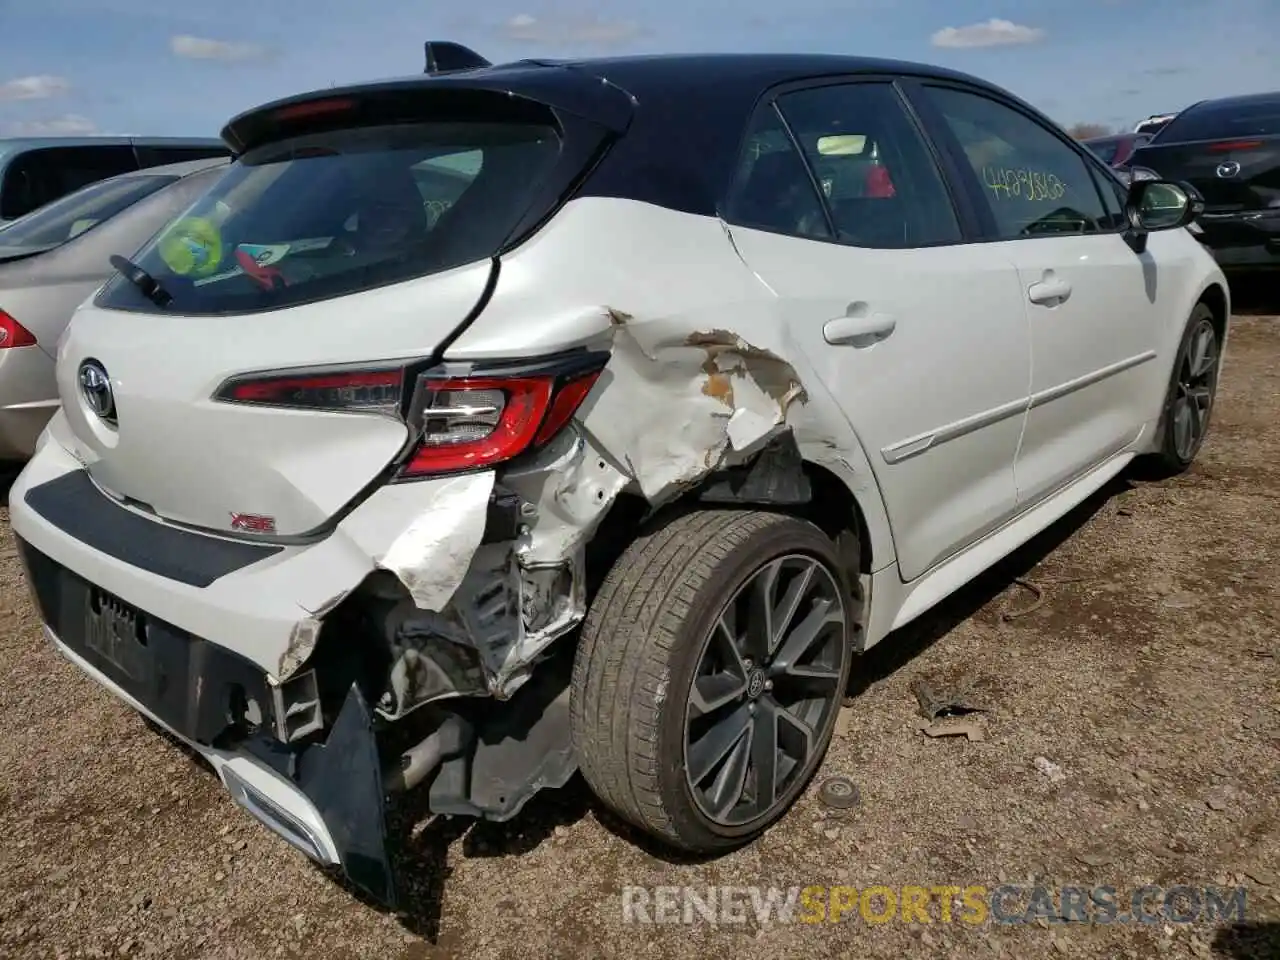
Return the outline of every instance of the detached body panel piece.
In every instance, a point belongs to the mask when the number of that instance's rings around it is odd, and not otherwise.
[[[1147,179],[1129,189],[1095,156],[1012,95],[974,78],[919,65],[838,57],[691,56],[490,65],[473,50],[429,42],[424,75],[291,97],[231,119],[223,133],[238,159],[137,253],[116,249],[116,273],[77,313],[48,355],[60,399],[10,497],[11,521],[48,639],[85,672],[203,754],[247,813],[384,904],[394,905],[399,882],[386,838],[401,798],[435,813],[505,821],[579,770],[606,806],[670,847],[707,854],[749,843],[785,814],[822,764],[854,659],[1066,513],[1140,454],[1178,471],[1194,460],[1209,420],[1230,307],[1223,275],[1187,229],[1199,202],[1180,185]]]

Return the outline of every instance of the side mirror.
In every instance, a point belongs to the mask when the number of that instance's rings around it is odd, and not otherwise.
[[[1156,179],[1140,179],[1134,176],[1130,182],[1125,214],[1133,231],[1143,233],[1186,227],[1197,219],[1204,210],[1204,201],[1197,191],[1188,184]]]

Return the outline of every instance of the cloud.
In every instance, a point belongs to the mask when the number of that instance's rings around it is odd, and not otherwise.
[[[62,95],[71,89],[71,83],[63,77],[48,75],[34,75],[14,79],[0,84],[0,101],[11,101],[45,99]]]
[[[1047,33],[1043,29],[1017,24],[1007,20],[993,18],[981,23],[977,23],[961,27],[946,27],[934,33],[931,38],[932,46],[946,48],[972,48],[1036,43],[1044,39]]]
[[[512,17],[503,24],[499,32],[505,40],[549,46],[615,46],[625,44],[643,35],[644,31],[633,21],[605,21],[594,18],[542,20],[524,12]]]
[[[66,114],[60,117],[39,120],[16,122],[8,125],[7,131],[10,135],[22,137],[55,136],[74,136],[91,135],[99,132],[97,126],[92,120],[78,114]]]
[[[170,38],[171,52],[176,56],[189,59],[210,60],[229,62],[240,62],[266,59],[269,54],[265,47],[252,43],[223,41],[186,35],[176,35]]]

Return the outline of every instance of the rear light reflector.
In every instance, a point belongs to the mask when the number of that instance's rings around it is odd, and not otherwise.
[[[37,345],[37,338],[8,313],[0,308],[0,349],[6,349]]]
[[[1247,150],[1255,149],[1264,145],[1262,140],[1238,140],[1212,144],[1207,148],[1213,152],[1225,152]]]
[[[403,392],[404,371],[400,368],[386,370],[354,370],[310,375],[254,376],[227,380],[216,393],[215,399],[237,403],[319,410],[384,413],[398,416]]]

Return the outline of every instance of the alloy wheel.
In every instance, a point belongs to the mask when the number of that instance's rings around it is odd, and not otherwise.
[[[1196,454],[1205,436],[1214,399],[1219,355],[1218,340],[1212,323],[1207,319],[1202,319],[1193,330],[1178,374],[1172,411],[1173,443],[1176,456],[1188,463]]]
[[[795,785],[811,767],[831,713],[839,708],[845,647],[849,641],[844,598],[837,579],[823,563],[811,556],[796,554],[774,559],[753,572],[720,611],[705,641],[688,695],[684,755],[687,786],[700,812],[720,826],[735,827],[760,819],[790,800]]]

